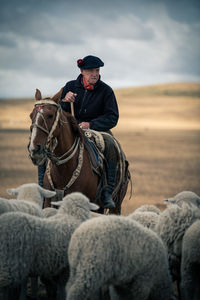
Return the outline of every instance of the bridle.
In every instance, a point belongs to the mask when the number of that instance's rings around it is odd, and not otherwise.
[[[36,128],[38,128],[47,134],[47,138],[46,142],[44,146],[44,151],[49,159],[54,163],[57,165],[60,165],[65,163],[71,159],[75,154],[78,149],[80,142],[80,138],[76,137],[74,142],[70,148],[63,154],[59,157],[55,156],[54,151],[58,143],[56,137],[53,137],[53,134],[58,124],[59,120],[64,123],[68,123],[69,122],[65,122],[60,119],[60,116],[62,112],[60,105],[51,100],[44,100],[46,99],[42,100],[36,101],[35,105],[34,105],[37,111],[37,114],[40,114],[44,122],[45,128],[40,125],[36,123],[31,124],[31,129]],[[56,116],[53,124],[51,128],[52,129],[49,129],[47,123],[43,114],[40,109],[49,104],[57,107],[57,109]],[[69,155],[67,155],[71,152],[73,152]]]
[[[52,136],[57,126],[59,121],[62,123],[69,123],[60,119],[60,115],[62,114],[62,110],[59,104],[58,104],[51,100],[47,100],[45,99],[36,102],[35,107],[39,106],[43,107],[46,105],[50,104],[56,106],[57,108],[56,116],[53,124],[50,130],[49,130],[45,119],[44,116],[39,107],[37,111],[43,119],[45,126],[45,128],[41,126],[36,123],[31,124],[31,128],[38,128],[47,134],[47,139],[46,143],[44,147],[44,150],[47,156],[54,164],[59,165],[63,164],[67,162],[74,156],[78,149],[79,147],[80,149],[78,157],[78,163],[76,168],[73,172],[72,176],[69,181],[66,185],[62,190],[65,191],[65,190],[70,188],[71,185],[75,182],[79,175],[82,167],[83,161],[83,154],[84,146],[80,139],[80,137],[76,137],[73,144],[72,145],[64,154],[59,157],[55,157],[54,151],[58,143],[57,138]],[[48,179],[50,183],[52,189],[55,190],[55,189],[51,176],[50,171],[50,167],[49,160],[47,166],[46,170]],[[70,156],[68,154],[71,152]]]

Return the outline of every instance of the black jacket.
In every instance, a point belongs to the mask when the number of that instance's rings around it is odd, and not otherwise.
[[[90,129],[101,131],[107,131],[116,126],[119,116],[118,107],[115,96],[113,90],[109,86],[99,79],[95,85],[93,90],[85,90],[82,83],[82,75],[80,74],[77,79],[67,82],[63,89],[60,104],[63,110],[71,113],[70,102],[62,102],[62,99],[65,97],[66,93],[70,91],[77,94],[74,104],[74,111],[75,117],[78,123],[83,122],[90,122]]]

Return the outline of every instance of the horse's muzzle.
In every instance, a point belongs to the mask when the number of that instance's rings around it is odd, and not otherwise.
[[[46,162],[47,158],[47,156],[39,157],[41,158],[37,157],[38,158],[34,157],[31,157],[33,156],[29,155],[31,159],[33,164],[38,166],[42,165]]]
[[[47,159],[47,156],[45,152],[41,147],[42,146],[38,145],[33,149],[32,150],[28,149],[29,151],[29,156],[31,159],[33,163],[33,164],[38,166],[44,164]]]

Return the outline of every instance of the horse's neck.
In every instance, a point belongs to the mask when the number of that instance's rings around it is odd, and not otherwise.
[[[70,149],[73,144],[75,140],[75,137],[74,137],[69,124],[63,124],[65,125],[61,126],[59,136],[57,138],[58,143],[56,148],[55,149],[54,154],[60,156],[64,154],[64,153]]]

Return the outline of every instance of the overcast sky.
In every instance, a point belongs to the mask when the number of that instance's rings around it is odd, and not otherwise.
[[[101,79],[114,88],[137,86],[169,82],[192,81],[200,81],[200,0],[194,0],[80,0],[0,0],[0,97],[21,97],[28,96],[33,97],[35,93],[35,88],[39,88],[44,96],[50,96],[57,92],[68,80],[75,79],[79,73],[76,63],[77,59],[82,58],[87,55],[97,55],[104,61],[105,65],[101,70]]]

